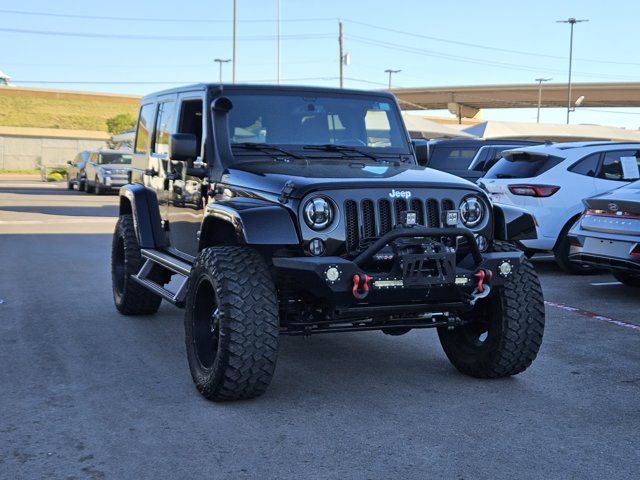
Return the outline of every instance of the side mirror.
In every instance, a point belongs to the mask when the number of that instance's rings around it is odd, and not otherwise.
[[[197,156],[197,144],[195,135],[184,133],[175,133],[170,136],[169,158],[173,160],[184,161],[196,158]]]
[[[411,141],[418,164],[422,166],[427,166],[428,162],[428,144],[427,140],[421,139],[412,139]]]
[[[73,165],[73,163],[74,162],[70,161],[65,162],[69,165]]]

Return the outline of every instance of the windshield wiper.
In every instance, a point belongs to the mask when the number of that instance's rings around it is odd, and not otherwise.
[[[318,150],[332,152],[352,152],[369,158],[374,160],[379,161],[380,159],[374,155],[363,151],[355,147],[341,145],[329,144],[321,144],[317,145],[305,145],[302,149],[311,150]]]
[[[239,143],[231,143],[232,148],[241,148],[249,150],[254,150],[269,154],[269,151],[274,151],[298,159],[304,159],[305,157],[300,155],[270,144],[262,143],[244,142]]]

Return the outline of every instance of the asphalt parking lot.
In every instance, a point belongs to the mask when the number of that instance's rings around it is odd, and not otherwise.
[[[156,316],[137,318],[119,316],[112,303],[109,266],[111,234],[115,221],[117,197],[68,192],[63,184],[43,184],[24,177],[0,179],[0,479],[146,478],[336,478],[376,479],[387,478],[637,478],[640,467],[640,404],[640,319],[637,314],[640,292],[615,282],[608,274],[574,278],[560,272],[551,258],[535,259],[547,302],[547,324],[543,346],[536,362],[522,375],[505,380],[481,381],[461,376],[448,362],[433,331],[421,330],[397,338],[374,332],[282,339],[277,373],[266,395],[256,400],[226,404],[207,403],[194,389],[186,362],[181,311],[165,304]]]

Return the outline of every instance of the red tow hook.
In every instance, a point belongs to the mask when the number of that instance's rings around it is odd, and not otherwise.
[[[484,284],[485,280],[490,281],[492,281],[491,280],[493,276],[493,271],[489,270],[480,269],[479,271],[474,274],[474,276],[479,279],[478,280],[477,286],[476,288],[479,293],[483,293],[484,291]]]
[[[353,275],[353,284],[352,293],[354,297],[359,300],[366,298],[369,293],[370,287],[369,283],[374,278],[366,274],[362,277],[358,274]],[[359,288],[362,286],[362,289]]]

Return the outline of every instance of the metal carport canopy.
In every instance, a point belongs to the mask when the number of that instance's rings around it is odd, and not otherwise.
[[[538,101],[538,84],[526,84],[470,86],[403,88],[391,89],[400,102],[402,108],[409,110],[422,108],[427,109],[447,109],[449,103],[455,103],[479,109],[494,108],[518,108],[537,107]],[[572,102],[584,95],[582,107],[640,107],[640,82],[631,82],[627,83],[572,83]],[[542,107],[567,107],[567,83],[562,83],[543,84]]]

